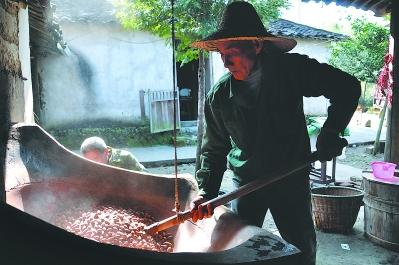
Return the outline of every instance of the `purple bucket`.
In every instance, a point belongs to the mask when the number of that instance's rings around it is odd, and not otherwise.
[[[394,176],[395,169],[397,165],[393,163],[378,161],[371,163],[373,174],[376,178],[385,179],[392,179]]]

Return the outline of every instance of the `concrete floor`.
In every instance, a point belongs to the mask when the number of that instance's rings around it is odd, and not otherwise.
[[[316,231],[318,247],[317,252],[317,265],[378,265],[399,264],[399,253],[388,250],[373,243],[364,236],[364,207],[362,206],[360,210],[355,224],[352,233],[348,234],[325,233],[320,231]],[[270,213],[268,213],[263,227],[277,235],[279,235],[277,229],[274,224],[273,219]],[[344,249],[340,244],[347,244],[350,249]]]
[[[357,219],[353,229],[351,233],[347,234],[325,233],[320,231],[316,231],[318,244],[317,255],[317,265],[383,265],[394,264],[399,265],[399,252],[390,251],[373,243],[364,236],[364,207],[362,206],[359,211]],[[351,179],[361,180],[362,176],[362,172],[360,169],[337,163],[336,178],[339,181],[347,181]],[[267,213],[263,227],[275,234],[279,235],[270,212]],[[232,190],[231,175],[226,172],[221,189],[228,192]],[[164,167],[162,168],[151,168],[149,172],[157,173],[170,174],[174,171],[173,167]],[[179,166],[180,172],[188,172],[190,173],[194,171],[194,165],[189,164]],[[327,173],[331,175],[331,164],[327,164]],[[349,250],[341,247],[341,244],[348,244]]]
[[[340,264],[363,265],[370,265],[399,264],[399,253],[388,250],[373,243],[364,236],[364,209],[363,205],[360,209],[359,214],[352,233],[348,235],[325,233],[317,231],[318,248],[317,255],[317,265],[336,265]],[[340,244],[348,244],[350,250],[343,249]]]
[[[336,265],[340,264],[361,265],[373,265],[394,264],[399,265],[399,252],[393,252],[375,244],[365,237],[364,232],[364,206],[361,206],[352,233],[347,235],[321,232],[322,231],[317,231],[318,250],[317,253],[317,265]],[[339,181],[347,181],[355,179],[361,182],[362,178],[362,172],[360,169],[341,164],[337,164],[336,179]],[[349,244],[349,250],[341,248],[341,244]],[[327,166],[327,171],[331,170],[331,166]]]
[[[365,237],[364,232],[364,206],[361,206],[358,215],[356,222],[351,233],[347,234],[327,233],[319,231],[316,231],[318,245],[317,254],[317,265],[385,265],[392,264],[399,265],[399,252],[391,251],[375,244]],[[347,181],[355,179],[360,181],[362,178],[362,172],[360,169],[338,163],[336,169],[336,181]],[[267,213],[263,227],[276,234],[279,235],[270,212]],[[330,161],[327,166],[327,174],[331,175],[331,171],[332,167]],[[346,244],[349,246],[349,250],[341,247],[341,244]]]

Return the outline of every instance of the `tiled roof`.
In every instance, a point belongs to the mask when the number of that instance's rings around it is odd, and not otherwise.
[[[66,47],[63,38],[62,31],[59,25],[55,20],[53,15],[54,9],[54,5],[48,0],[28,0],[29,12],[29,19],[30,41],[31,45],[35,52],[44,53],[51,53],[58,54],[62,53]]]
[[[59,0],[52,0],[50,1],[56,5],[55,15],[60,23],[65,22],[88,22],[100,24],[102,23],[117,22],[115,15],[116,10],[111,0],[75,0],[71,1]]]
[[[321,2],[320,1],[327,3],[325,4],[329,4],[333,2],[337,4],[337,5],[346,6],[351,6],[365,10],[369,10],[373,11],[376,15],[380,16],[391,12],[392,5],[392,1],[398,1],[396,0],[312,0],[317,2]],[[301,1],[307,2],[311,1],[309,0],[303,0]]]
[[[305,38],[323,40],[340,40],[348,37],[348,36],[341,34],[328,31],[297,23],[287,20],[283,19],[279,19],[275,21],[270,23],[268,31],[273,34],[279,36],[294,38]]]

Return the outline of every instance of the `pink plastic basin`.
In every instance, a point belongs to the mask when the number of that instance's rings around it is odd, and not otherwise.
[[[373,174],[376,178],[387,179],[392,179],[394,176],[395,169],[397,165],[393,163],[378,161],[371,163]]]

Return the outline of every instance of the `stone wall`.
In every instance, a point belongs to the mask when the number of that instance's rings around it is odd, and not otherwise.
[[[23,85],[23,81],[21,75],[21,68],[19,60],[18,47],[18,7],[10,4],[5,0],[0,0],[0,185],[0,200],[5,201],[4,181],[5,169],[5,163],[6,147],[11,117],[11,115],[14,121],[20,114],[18,111],[10,110],[10,98],[13,101],[17,99],[19,93],[22,89]]]
[[[10,108],[9,113],[11,122],[19,122],[24,120],[24,95],[22,73],[19,55],[19,25],[18,14],[19,10],[18,6],[12,4],[8,1],[2,0],[0,7],[0,76],[1,82],[0,86],[3,94],[2,100],[9,99]],[[5,114],[3,110],[1,114]]]
[[[30,79],[31,75],[30,68],[29,28],[28,10],[25,4],[6,0],[0,0],[0,200],[5,200],[4,183],[6,148],[9,129],[11,124],[21,122],[33,122],[32,92]]]

